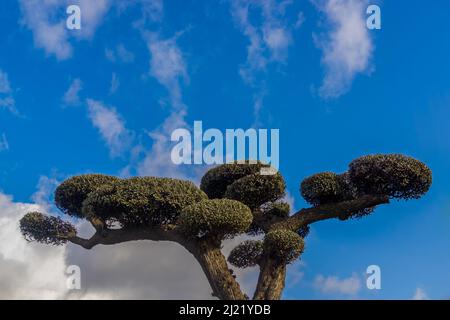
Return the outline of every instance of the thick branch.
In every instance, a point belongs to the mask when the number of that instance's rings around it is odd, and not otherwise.
[[[200,240],[198,243],[197,249],[194,254],[194,256],[201,266],[208,280],[213,291],[213,295],[222,300],[246,300],[247,298],[245,294],[241,291],[240,286],[231,272],[228,266],[225,258],[220,249],[220,242],[216,244],[210,241],[204,241]]]
[[[358,211],[378,205],[388,203],[390,199],[386,196],[366,195],[354,200],[346,201],[337,203],[318,206],[313,208],[303,209],[283,221],[272,224],[268,229],[276,229],[278,228],[291,230],[296,232],[301,228],[315,222],[327,219],[336,218],[346,218]],[[286,268],[286,264],[275,260],[266,255],[260,265],[260,273],[253,299],[258,300],[275,300],[280,299],[285,285]]]
[[[260,264],[260,272],[257,284],[253,298],[255,300],[280,300],[283,290],[285,286],[286,268],[286,264],[266,256]]]
[[[107,228],[106,227],[104,222],[99,218],[95,216],[92,216],[87,219],[95,229],[97,232],[98,233],[103,234],[105,233]]]
[[[86,249],[91,249],[97,245],[101,244],[104,245],[111,245],[124,242],[142,240],[165,241],[172,241],[184,245],[190,252],[192,249],[189,242],[185,240],[182,236],[176,229],[164,228],[138,228],[134,229],[120,229],[114,230],[108,229],[97,231],[90,239],[86,239],[75,236],[69,237],[67,240]]]
[[[302,227],[318,221],[334,218],[346,218],[361,210],[383,204],[389,203],[389,197],[384,195],[364,195],[357,199],[346,201],[330,204],[326,204],[311,208],[303,209],[294,214],[284,221],[272,225],[272,229],[279,228],[288,229],[293,231],[297,231]]]
[[[141,240],[164,241],[170,241],[178,243],[188,250],[194,256],[201,266],[211,286],[214,295],[220,299],[231,300],[242,300],[247,298],[241,290],[238,283],[229,270],[226,260],[220,250],[220,241],[216,244],[213,242],[191,240],[187,239],[173,226],[168,226],[164,228],[121,229],[119,230],[103,230],[103,232],[97,232],[89,239],[85,239],[75,236],[69,237],[67,240],[86,249],[91,249],[95,246],[100,244],[105,245],[111,245],[124,242]]]

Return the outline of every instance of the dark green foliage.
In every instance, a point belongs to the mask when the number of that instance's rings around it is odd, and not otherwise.
[[[200,237],[212,235],[217,236],[220,238],[232,236],[245,232],[251,224],[253,217],[250,209],[245,205],[238,201],[227,199],[215,199],[213,200],[205,200],[191,205],[183,209],[178,221],[183,233],[191,237]]]
[[[185,207],[198,202],[208,197],[191,182],[180,180],[167,178],[147,177],[135,177],[137,178],[123,179],[112,184],[103,186],[90,193],[83,205],[83,214],[86,216],[94,215],[105,220],[109,219],[113,219],[120,222],[123,227],[140,226],[160,225],[174,222],[181,211]]]
[[[285,219],[289,216],[290,211],[290,207],[289,203],[276,201],[277,202],[270,202],[266,203],[260,207],[260,209],[256,212],[259,216],[259,218],[254,220],[247,233],[254,236],[263,233],[264,231],[261,225],[267,222],[271,223],[275,223],[277,221],[281,221]]]
[[[258,240],[248,240],[243,242],[234,248],[230,253],[228,258],[228,262],[235,266],[239,268],[243,268],[252,267],[256,265],[263,252],[263,242]]]
[[[359,193],[368,194],[380,194],[389,196],[393,198],[398,198],[409,199],[418,198],[428,191],[431,185],[432,177],[431,170],[423,163],[413,158],[398,154],[390,154],[386,155],[378,154],[361,157],[351,162],[349,166],[349,176],[353,184],[357,189]]]
[[[244,177],[248,175],[259,173],[262,167],[264,167],[260,162],[253,164],[246,163],[242,164],[236,163],[232,163],[220,165],[207,171],[202,178],[200,188],[207,194],[210,199],[223,198],[228,186],[237,180]]]
[[[302,238],[304,239],[308,235],[310,231],[310,227],[307,225],[306,225],[302,227],[298,230],[297,229],[297,234]]]
[[[323,172],[311,176],[303,180],[301,184],[300,190],[301,194],[306,201],[315,206],[317,205],[336,202],[344,200],[348,196],[345,191],[346,191],[346,186],[344,180],[338,175],[334,173],[330,172]]]
[[[304,247],[304,242],[302,238],[296,233],[292,231],[283,229],[277,229],[270,232],[266,234],[264,241],[264,251],[274,258],[286,263],[290,263],[297,259],[303,251]]]
[[[271,175],[263,175],[256,173],[257,174],[248,175],[237,180],[227,187],[224,197],[230,199],[238,200],[253,209],[257,208],[266,203],[275,201],[281,198],[285,195],[285,183],[283,177],[278,173]]]
[[[270,203],[264,211],[264,215],[278,217],[282,218],[286,218],[289,216],[290,210],[290,206],[288,203],[284,202],[272,202],[274,203]]]
[[[38,212],[29,212],[20,221],[20,229],[22,233],[27,241],[35,241],[47,244],[60,245],[67,242],[67,236],[76,236],[76,230],[71,224],[62,220],[58,217],[48,216]]]
[[[58,208],[65,213],[71,216],[83,217],[82,210],[82,203],[87,197],[89,193],[104,185],[110,184],[119,181],[120,179],[112,176],[97,174],[86,174],[84,175],[75,176],[66,180],[60,185],[58,187],[55,192],[55,203]]]

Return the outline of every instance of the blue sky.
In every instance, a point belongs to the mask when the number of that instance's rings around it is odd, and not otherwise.
[[[179,168],[168,163],[170,131],[179,126],[192,126],[194,120],[202,120],[204,128],[280,128],[280,167],[297,210],[306,205],[297,190],[304,177],[320,171],[344,172],[351,159],[369,153],[403,153],[424,161],[433,170],[433,186],[422,199],[382,206],[371,216],[355,221],[328,221],[315,224],[306,240],[306,250],[300,262],[290,267],[284,299],[358,298],[409,299],[416,295],[437,299],[449,299],[450,191],[450,130],[448,126],[450,96],[449,73],[450,40],[448,22],[449,1],[370,1],[380,6],[382,15],[382,30],[367,30],[364,26],[368,2],[354,0],[294,1],[263,0],[259,1],[175,1],[137,0],[124,5],[112,0],[103,0],[94,5],[88,1],[9,1],[0,3],[0,191],[18,203],[46,205],[56,184],[71,175],[92,172],[119,175],[168,175],[198,180],[205,168],[191,166]],[[82,11],[82,31],[64,29],[65,9],[70,2],[80,4]],[[380,265],[382,274],[382,290],[368,290],[365,286],[365,269],[372,264]]]

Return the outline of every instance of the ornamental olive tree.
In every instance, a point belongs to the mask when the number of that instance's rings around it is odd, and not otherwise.
[[[425,164],[412,158],[397,154],[364,156],[351,162],[347,172],[340,174],[329,172],[319,173],[306,178],[300,185],[301,196],[312,206],[291,214],[288,204],[282,201],[285,195],[285,183],[281,174],[261,175],[260,170],[264,165],[260,163],[236,163],[221,165],[206,172],[201,181],[200,189],[191,182],[167,178],[139,177],[124,179],[98,174],[81,175],[70,178],[57,187],[55,194],[55,204],[61,211],[69,216],[88,220],[97,232],[89,239],[80,238],[72,224],[61,219],[36,212],[27,213],[21,220],[20,229],[27,240],[56,245],[68,242],[90,249],[97,245],[111,245],[127,241],[147,240],[176,242],[185,248],[195,257],[205,274],[215,296],[221,299],[249,299],[241,289],[221,250],[222,241],[244,233],[257,240],[244,241],[232,250],[228,258],[229,263],[239,268],[258,266],[260,272],[253,299],[280,299],[284,287],[287,265],[299,258],[304,249],[304,240],[311,224],[321,220],[337,218],[343,220],[362,217],[372,213],[378,205],[386,204],[392,199],[417,199],[429,190],[432,180],[431,171]]]

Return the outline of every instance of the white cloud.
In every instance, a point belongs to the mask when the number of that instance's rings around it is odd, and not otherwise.
[[[417,288],[412,299],[415,300],[429,300],[429,298],[425,291],[421,288]]]
[[[71,298],[92,299],[98,298],[103,299],[212,299],[211,290],[206,278],[200,266],[191,254],[179,245],[171,242],[136,241],[123,243],[111,246],[98,246],[89,251],[73,245],[69,245],[67,251],[67,263],[80,266],[81,272],[81,292],[71,292]],[[85,224],[81,227],[86,229],[91,227]]]
[[[14,202],[11,197],[0,193],[0,270],[3,270],[0,274],[0,299],[55,299],[62,298],[66,287],[66,278],[64,273],[66,269],[65,258],[65,249],[60,247],[48,247],[25,241],[20,233],[18,225],[21,217],[26,213],[30,211],[43,210],[39,205]]]
[[[290,207],[291,213],[294,213],[296,211],[295,206],[295,199],[293,195],[288,191],[286,191],[286,194],[283,200],[287,203],[288,203]]]
[[[135,22],[138,25],[142,26],[149,22],[152,23],[160,23],[164,16],[164,5],[163,0],[131,0],[126,1],[120,0],[115,0],[115,6],[119,13],[121,13],[125,11],[131,7],[138,5],[141,11],[141,16],[139,20]]]
[[[161,126],[149,133],[149,135],[153,141],[152,147],[145,155],[144,159],[138,164],[137,171],[139,175],[157,176],[184,179],[188,179],[188,175],[182,166],[176,165],[171,161],[171,151],[173,143],[170,141],[171,133],[178,128],[187,128],[184,118],[185,116],[185,111],[180,112],[174,112],[168,117],[165,120]]]
[[[347,92],[350,88],[353,81],[357,74],[370,71],[371,66],[370,62],[374,48],[364,19],[366,1],[352,0],[327,0],[316,5],[320,11],[324,13],[331,28],[324,37],[315,37],[317,45],[323,50],[322,62],[326,70],[324,79],[319,91],[319,95],[324,98],[336,98]]]
[[[62,60],[69,58],[72,54],[72,48],[68,40],[68,36],[65,24],[65,19],[55,19],[54,16],[64,8],[61,2],[53,0],[47,0],[43,1],[37,0],[19,0],[20,3],[23,17],[21,22],[33,32],[34,41],[36,46],[45,50],[46,53],[55,55],[57,59]]]
[[[248,0],[232,0],[231,14],[244,35],[248,38],[249,42],[247,49],[247,61],[240,69],[240,73],[244,80],[249,83],[253,82],[254,72],[261,71],[265,71],[269,62],[283,62],[287,59],[289,46],[292,44],[292,28],[288,23],[285,15],[287,6],[293,1],[287,1],[265,0],[256,2]],[[253,9],[258,12],[262,21],[260,25],[253,24],[250,20],[250,15]]]
[[[159,22],[162,20],[164,12],[163,11],[164,7],[163,2],[162,0],[141,0],[142,4],[142,9],[144,18],[154,22]]]
[[[322,275],[317,275],[314,281],[314,285],[315,289],[323,293],[328,294],[339,294],[353,296],[357,294],[361,288],[361,281],[359,277],[355,274],[350,277],[341,279],[335,276],[330,276],[326,277]]]
[[[211,299],[211,290],[206,278],[197,262],[185,249],[175,243],[143,241],[124,243],[112,246],[99,246],[89,251],[71,244],[60,247],[49,246],[36,243],[28,243],[22,236],[19,230],[19,220],[26,213],[32,211],[46,212],[44,208],[36,204],[14,202],[11,197],[0,193],[0,271],[0,299],[171,299]],[[65,273],[69,265],[78,265],[81,271],[81,290],[68,290],[66,285],[67,277]],[[92,232],[92,227],[85,222],[79,224],[81,236]]]
[[[112,156],[117,156],[123,153],[130,145],[132,138],[131,132],[126,129],[124,121],[114,108],[109,108],[102,104],[101,102],[90,99],[87,100],[88,108],[88,115],[94,127],[98,129],[103,139],[109,148]]]
[[[142,175],[169,176],[168,177],[187,179],[187,175],[181,166],[174,165],[170,158],[172,143],[170,140],[171,134],[176,128],[187,128],[185,117],[187,113],[187,108],[182,100],[181,85],[180,81],[187,80],[187,68],[181,51],[176,43],[176,36],[168,39],[161,39],[158,34],[152,33],[147,33],[145,37],[151,57],[150,62],[150,74],[162,85],[166,88],[169,94],[171,103],[171,113],[158,128],[149,134],[153,141],[151,150],[147,152],[142,162],[138,164],[138,173]]]
[[[72,4],[79,5],[82,13],[82,20],[81,37],[88,39],[92,38],[95,32],[102,20],[104,16],[107,12],[112,4],[113,0],[98,0],[94,1],[90,0],[68,0],[66,5]]]
[[[15,106],[15,100],[13,97],[9,96],[2,98],[1,96],[0,99],[0,108],[4,108],[8,110],[10,112],[14,114],[17,114],[18,112]]]
[[[80,104],[80,99],[79,94],[83,87],[83,82],[79,79],[77,78],[73,80],[68,89],[65,93],[63,97],[63,104],[66,106],[72,106]]]
[[[69,39],[73,36],[85,39],[90,39],[94,34],[96,29],[110,6],[111,0],[98,0],[94,1],[88,0],[65,0],[61,1],[55,0],[19,0],[22,13],[22,24],[28,28],[33,34],[35,46],[44,50],[47,55],[53,55],[59,60],[64,60],[72,57],[73,49]],[[67,6],[72,4],[79,5],[81,10],[82,20],[81,30],[68,30],[66,27],[66,10]]]
[[[304,278],[305,272],[302,270],[304,269],[306,265],[303,261],[299,260],[297,260],[293,265],[289,267],[288,272],[286,278],[286,283],[288,288],[291,288],[297,285]]]
[[[3,71],[0,68],[0,94],[7,94],[11,93],[11,88],[7,73]]]
[[[131,63],[133,62],[135,58],[134,54],[130,51],[129,52],[123,44],[119,44],[116,48],[112,49],[105,49],[105,55],[108,60],[112,62],[116,62],[118,61],[124,63]]]
[[[176,109],[182,109],[186,107],[182,103],[180,81],[187,80],[187,73],[186,66],[182,52],[176,43],[177,36],[166,39],[161,39],[159,34],[155,33],[146,33],[147,46],[151,54],[150,65],[150,74],[162,84],[169,92],[171,99],[172,106]]]
[[[1,133],[3,134],[0,137],[0,152],[9,150],[9,144],[7,139],[5,133]]]
[[[20,115],[16,108],[15,104],[15,100],[12,94],[13,92],[9,79],[8,74],[1,69],[0,70],[0,109],[3,108],[7,109],[10,112],[16,115]]]
[[[300,27],[301,23],[300,18],[291,23],[286,13],[287,9],[293,1],[289,0],[263,0],[259,1],[245,0],[231,0],[231,13],[236,25],[248,40],[246,61],[239,67],[239,73],[244,82],[258,90],[254,95],[253,104],[254,119],[253,127],[259,127],[261,123],[260,119],[260,115],[263,110],[266,91],[264,81],[261,73],[265,73],[269,64],[279,65],[287,62],[289,48],[293,42],[292,31]]]
[[[120,85],[120,81],[116,73],[113,73],[112,75],[110,87],[109,93],[112,94],[114,94],[118,89]]]
[[[53,211],[53,193],[56,188],[59,184],[59,180],[45,176],[40,176],[38,183],[36,192],[31,196],[32,201],[36,204],[43,208],[47,212]]]

